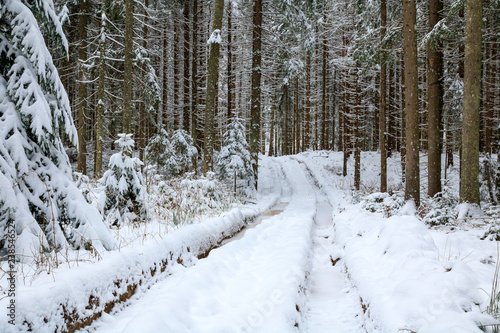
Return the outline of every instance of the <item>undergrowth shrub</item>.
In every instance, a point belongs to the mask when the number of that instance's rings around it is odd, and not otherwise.
[[[131,222],[135,222],[146,219],[146,207],[145,202],[147,194],[143,185],[143,178],[139,168],[143,163],[137,158],[131,156],[133,150],[134,142],[132,138],[132,134],[119,134],[120,139],[116,141],[120,148],[119,152],[111,156],[109,164],[109,170],[106,171],[100,181],[103,186],[104,184],[106,198],[104,210],[104,215],[112,225],[119,226],[125,223]]]

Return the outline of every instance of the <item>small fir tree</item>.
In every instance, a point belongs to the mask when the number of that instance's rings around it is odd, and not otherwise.
[[[120,151],[112,155],[109,162],[109,170],[106,171],[100,181],[105,186],[106,200],[104,210],[104,215],[112,225],[119,226],[129,222],[134,222],[146,219],[146,192],[143,185],[143,177],[139,170],[142,163],[137,157],[131,157],[134,145],[134,141],[131,134],[122,134],[118,134],[119,138],[115,143],[119,145]]]
[[[156,168],[157,172],[163,171],[165,167],[165,163],[168,158],[167,152],[170,146],[170,141],[168,138],[168,133],[164,129],[160,129],[156,135],[150,140],[146,148],[146,158],[149,163],[153,164]]]
[[[183,130],[176,130],[173,134],[169,141],[171,141],[165,153],[165,173],[170,176],[175,176],[184,174],[187,172],[192,170],[194,166],[194,162],[198,155],[198,151],[194,145],[193,140],[187,132]]]
[[[253,174],[252,165],[248,144],[245,137],[245,129],[240,119],[236,118],[230,122],[224,135],[224,139],[222,147],[217,159],[216,166],[217,175],[221,178],[219,179],[232,180],[234,187],[234,191],[238,187],[248,186]]]

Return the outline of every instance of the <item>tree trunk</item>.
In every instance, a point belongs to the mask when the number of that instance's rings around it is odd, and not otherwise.
[[[482,35],[481,31],[482,27],[482,8],[483,4],[482,0],[466,0],[466,30],[464,72],[464,98],[463,113],[461,175],[460,201],[479,205],[480,201],[479,188],[479,115],[481,95],[481,58]]]
[[[207,171],[213,171],[213,163],[212,159],[214,146],[215,136],[214,130],[215,124],[216,104],[216,100],[218,96],[218,84],[219,72],[218,70],[219,64],[220,44],[218,39],[221,38],[221,32],[224,7],[224,0],[215,0],[213,16],[212,33],[209,40],[210,50],[208,62],[207,90],[206,97],[205,123],[204,154],[204,166],[203,171],[205,176]]]
[[[168,18],[166,18],[163,23],[164,24],[163,29],[163,33],[162,58],[163,64],[162,81],[162,111],[158,112],[157,123],[157,133],[160,133],[160,130],[164,128],[164,122],[168,114],[168,62],[169,58],[168,47],[168,25],[167,27]]]
[[[295,77],[294,88],[294,140],[294,153],[296,154],[300,152],[300,125],[299,104],[299,80],[298,76]]]
[[[253,25],[252,48],[252,81],[251,104],[250,142],[250,153],[252,161],[255,188],[257,189],[258,179],[258,155],[259,149],[261,106],[261,85],[262,35],[262,0],[254,0],[253,13]]]
[[[360,97],[361,93],[360,90],[359,65],[357,65],[356,86],[356,95],[355,116],[354,139],[354,157],[355,161],[354,174],[354,185],[356,190],[359,191],[360,189],[360,174],[361,170],[360,166],[361,162],[360,160],[361,150],[361,144],[360,131],[359,129],[361,125],[361,104]]]
[[[173,130],[177,130],[181,128],[181,115],[179,109],[181,92],[180,94],[180,84],[181,80],[179,76],[180,68],[180,54],[181,54],[179,46],[181,42],[180,35],[180,31],[179,24],[177,20],[177,11],[175,8],[173,11],[174,39],[173,52],[173,107],[172,113],[173,121]]]
[[[310,125],[311,117],[311,56],[309,51],[305,51],[307,52],[306,57],[306,97],[305,116],[304,141],[303,145],[303,149],[306,150],[310,148],[310,137],[311,129]]]
[[[484,134],[485,152],[488,158],[491,156],[493,148],[492,146],[493,132],[494,106],[494,96],[495,92],[494,88],[494,76],[496,73],[493,69],[494,54],[492,45],[485,47],[485,67],[484,71],[485,81],[484,79],[485,85],[484,89],[485,93],[485,101],[484,106],[486,115],[485,116],[485,125]]]
[[[405,85],[405,101],[406,123],[406,180],[405,201],[413,200],[418,208],[420,204],[419,154],[419,130],[418,107],[418,81],[417,58],[416,21],[416,5],[415,0],[403,0],[403,21],[404,43]]]
[[[327,46],[325,32],[323,32],[322,41],[322,103],[321,126],[321,149],[329,149],[328,145],[327,128],[328,124],[327,113],[328,108],[327,105],[328,102],[327,97],[327,76],[328,72],[327,61]],[[324,11],[324,24],[326,21],[326,11]]]
[[[131,111],[132,107],[133,69],[133,43],[134,1],[132,0],[125,0],[125,7],[126,15],[125,30],[124,53],[124,74],[123,91],[122,132],[124,133],[132,133],[132,115]]]
[[[142,88],[142,101],[140,102],[139,121],[138,147],[139,149],[139,157],[141,161],[145,161],[145,152],[147,137],[146,139],[147,132],[148,118],[146,108],[147,94],[146,89]],[[148,14],[149,0],[144,0],[144,19],[142,41],[142,46],[144,50],[148,50]],[[147,72],[146,64],[143,64],[142,69],[143,73]]]
[[[404,75],[400,75],[400,97],[401,119],[401,139],[402,143],[401,150],[401,160],[402,178],[402,182],[405,183],[406,181],[406,117],[405,104],[406,106],[405,99],[405,86]],[[404,54],[403,51],[400,55],[400,73],[404,72]]]
[[[392,61],[389,65],[388,71],[387,84],[388,92],[386,110],[386,116],[387,120],[386,127],[386,133],[387,155],[388,158],[392,157],[392,155],[395,149],[396,133],[394,105],[394,91],[395,93],[394,84],[394,64]]]
[[[190,14],[190,0],[185,0],[184,5],[183,15],[184,25],[184,45],[183,52],[184,56],[183,59],[184,63],[183,80],[183,127],[182,125],[183,130],[189,133],[190,118],[190,74],[189,70],[190,58],[190,26],[189,22]]]
[[[337,110],[336,103],[336,92],[337,94],[336,87],[336,81],[337,71],[336,69],[333,73],[332,92],[331,91],[332,101],[332,111],[331,115],[332,119],[331,130],[331,150],[334,151],[335,149],[335,135],[336,129],[335,131],[336,121],[336,108]]]
[[[105,19],[106,15],[106,3],[104,0],[101,5],[101,37],[99,41],[99,50],[98,85],[97,98],[98,100],[96,112],[95,135],[94,171],[94,178],[100,178],[102,175],[102,155],[103,151],[102,147],[103,139],[102,141],[103,129],[104,105],[105,94],[106,74],[106,63],[105,59],[106,47],[106,40],[102,38],[102,36],[106,31],[106,23]]]
[[[192,78],[191,85],[192,83],[191,91],[192,95],[191,102],[191,136],[195,145],[199,152],[201,151],[201,146],[199,145],[198,132],[198,65],[198,39],[197,41],[198,33],[198,0],[193,0],[193,10],[192,33],[192,72],[191,76]],[[195,158],[195,165],[194,169],[197,170],[197,161]]]
[[[380,79],[380,94],[379,133],[379,137],[381,160],[380,188],[380,192],[387,192],[387,167],[386,136],[386,74],[386,64],[385,53],[383,53],[383,58],[381,62]],[[387,17],[386,0],[381,0],[381,40],[383,40],[385,36],[386,32]]]
[[[437,41],[428,46],[427,53],[427,76],[428,108],[428,195],[432,197],[441,192],[441,155],[442,137],[441,133],[443,96],[442,80],[443,72],[443,57],[440,42]],[[431,31],[439,21],[442,5],[440,0],[429,0],[429,27]]]
[[[227,12],[228,37],[227,48],[228,46],[227,55],[228,59],[227,60],[227,78],[228,82],[227,101],[227,123],[229,123],[230,119],[234,117],[233,110],[234,93],[235,89],[235,84],[233,70],[233,65],[232,42],[232,5],[233,7],[232,1],[228,1]]]
[[[79,9],[80,13],[78,26],[80,43],[78,49],[78,98],[78,144],[77,171],[83,174],[87,175],[87,160],[86,156],[87,152],[87,89],[86,65],[85,63],[87,60],[87,32],[88,12],[87,14],[88,4],[87,0],[81,0]]]

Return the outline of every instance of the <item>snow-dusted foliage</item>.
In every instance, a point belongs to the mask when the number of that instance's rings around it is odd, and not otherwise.
[[[145,203],[147,194],[143,185],[143,180],[142,175],[139,169],[143,163],[136,157],[131,157],[134,144],[131,134],[125,134],[121,133],[116,143],[120,148],[120,152],[113,154],[110,159],[109,164],[109,170],[106,171],[100,181],[105,186],[106,200],[104,210],[105,217],[114,225],[119,226],[125,223],[146,219],[146,207]]]
[[[111,248],[114,242],[98,211],[88,204],[72,180],[71,168],[59,134],[64,133],[73,144],[77,144],[76,130],[74,126],[68,98],[43,37],[50,37],[67,49],[67,43],[52,0],[33,1],[19,0],[1,0],[0,5],[0,194],[0,230],[10,223],[14,223],[17,236],[17,252],[30,256],[32,251],[39,251],[40,247],[58,249],[69,246],[76,247],[91,246]],[[1,232],[1,239],[7,234]]]
[[[157,171],[163,170],[165,166],[165,163],[168,157],[167,152],[170,146],[170,142],[168,138],[168,133],[164,129],[160,129],[160,131],[156,135],[152,137],[148,144],[146,148],[146,157],[147,161],[156,167]]]
[[[230,123],[224,136],[224,139],[221,150],[218,156],[216,164],[216,169],[218,176],[222,179],[234,182],[235,176],[237,181],[238,187],[247,186],[252,176],[252,167],[249,150],[249,146],[245,137],[245,129],[240,119],[234,118]]]
[[[171,177],[180,175],[193,170],[195,160],[198,156],[198,152],[190,135],[185,130],[177,130],[170,137],[165,130],[161,129],[159,133],[154,136],[146,148],[147,156],[148,161],[156,166],[158,172]]]
[[[190,135],[185,130],[177,130],[172,135],[170,139],[170,143],[165,153],[166,160],[165,161],[165,172],[167,175],[174,176],[181,175],[193,169],[195,159],[197,158],[198,152]]]

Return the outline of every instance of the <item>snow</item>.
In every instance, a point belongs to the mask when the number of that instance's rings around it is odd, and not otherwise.
[[[497,255],[497,242],[479,239],[485,228],[457,223],[456,230],[430,228],[419,218],[414,203],[398,202],[393,195],[375,192],[380,158],[376,153],[362,153],[362,182],[366,192],[352,191],[353,159],[348,160],[348,177],[341,177],[342,154],[330,152],[307,152],[298,155],[274,158],[259,156],[259,185],[255,203],[236,207],[222,216],[208,219],[132,246],[108,253],[98,263],[82,263],[76,268],[57,270],[55,282],[51,275],[37,277],[30,286],[19,286],[18,309],[19,319],[31,321],[38,332],[47,332],[64,327],[62,304],[84,317],[94,313],[126,290],[126,286],[137,282],[138,288],[132,298],[103,315],[83,331],[94,332],[301,332],[379,333],[409,331],[429,333],[448,332],[482,332],[477,325],[497,323],[484,311],[489,303]],[[400,189],[400,163],[398,157],[389,159],[389,188]],[[151,277],[144,273],[159,268],[166,257],[168,261],[165,271]],[[262,216],[234,238],[227,239],[256,216]],[[86,308],[91,294],[99,297],[101,303],[93,308]],[[217,243],[221,245],[206,256],[198,256]],[[463,215],[470,207],[458,208],[456,218]],[[0,332],[10,329],[1,317]],[[1,299],[0,308],[7,302]],[[42,320],[51,317],[47,324]]]
[[[222,38],[220,29],[215,29],[211,34],[210,38],[207,40],[207,44],[209,45],[213,43],[221,44],[222,42]]]
[[[140,246],[124,249],[110,253],[97,263],[81,263],[78,268],[60,269],[57,273],[56,281],[49,275],[39,277],[29,286],[19,286],[17,302],[18,323],[29,321],[38,332],[49,331],[55,331],[56,327],[64,328],[62,303],[69,309],[75,309],[77,314],[81,316],[89,315],[93,311],[104,308],[105,303],[116,298],[113,291],[119,295],[126,291],[127,284],[139,283],[144,273],[159,267],[165,258],[174,258],[168,262],[168,267],[165,274],[157,274],[155,278],[148,281],[143,281],[140,293],[146,290],[153,282],[170,274],[170,267],[178,265],[175,258],[179,257],[186,264],[197,260],[197,255],[220,242],[225,235],[234,233],[238,230],[250,219],[258,215],[276,202],[277,197],[267,197],[259,204],[236,208],[219,218],[214,218],[199,224],[190,225],[165,235],[162,240],[151,240]],[[88,304],[89,295],[96,295],[100,300],[100,305],[91,310],[84,307]],[[0,319],[0,331],[6,332],[9,328],[3,315]],[[8,298],[0,300],[2,308]],[[51,319],[46,324],[43,319],[47,317]],[[115,281],[123,281],[120,285],[116,285]]]

